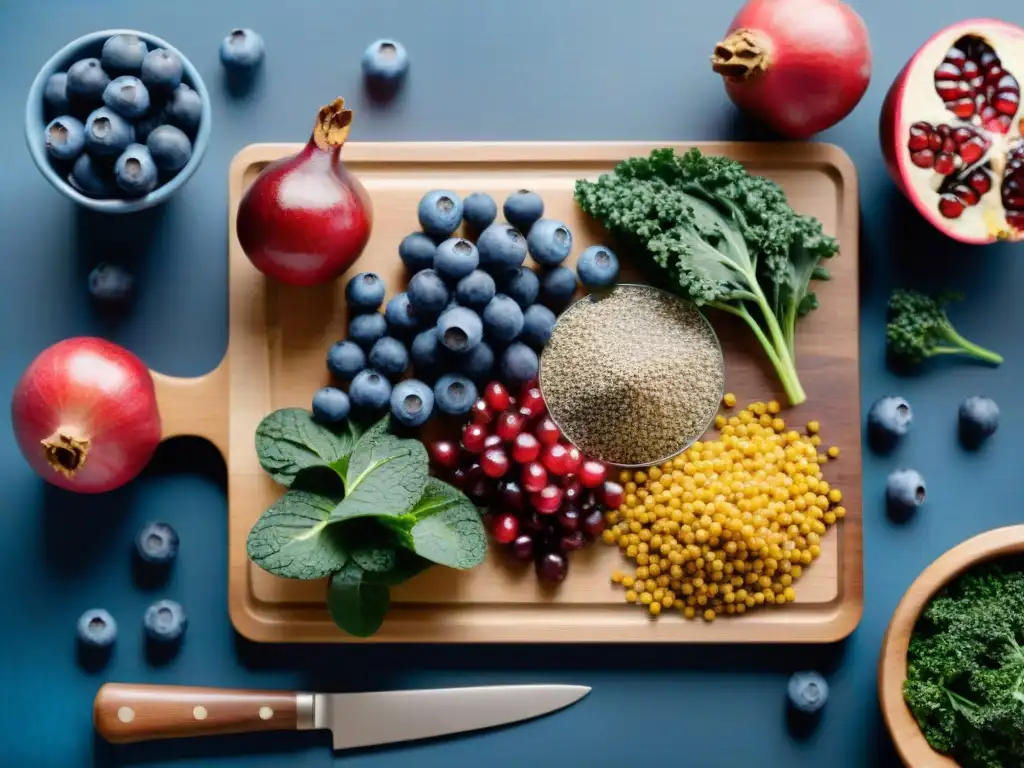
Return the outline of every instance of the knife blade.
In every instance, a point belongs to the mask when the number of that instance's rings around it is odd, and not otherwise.
[[[150,740],[282,730],[330,729],[335,750],[377,745],[440,736],[503,725],[534,718],[569,706],[590,692],[589,686],[549,684],[493,686],[358,693],[310,693],[108,683],[101,686],[95,698],[93,717],[96,731],[110,743],[127,743]]]

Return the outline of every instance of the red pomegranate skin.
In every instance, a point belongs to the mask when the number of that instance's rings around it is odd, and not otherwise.
[[[11,406],[12,425],[19,448],[34,471],[53,485],[79,493],[100,493],[122,486],[138,475],[150,460],[161,439],[161,425],[154,384],[148,368],[131,352],[107,340],[90,337],[75,337],[56,343],[38,355],[23,373],[14,390]],[[79,466],[70,474],[59,470],[49,458],[45,442],[59,435],[72,439],[85,448]]]

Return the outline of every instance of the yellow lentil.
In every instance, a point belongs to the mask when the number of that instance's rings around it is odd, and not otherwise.
[[[731,393],[727,393],[723,395],[722,401],[724,406],[728,408],[731,408],[735,406],[737,401],[735,394]]]
[[[840,450],[837,446],[830,446],[827,451],[827,455],[831,458],[836,458],[839,456]]]

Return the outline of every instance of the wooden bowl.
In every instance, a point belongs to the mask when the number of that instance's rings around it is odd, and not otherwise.
[[[1024,524],[994,529],[971,538],[948,551],[928,566],[909,588],[895,610],[884,637],[879,664],[878,687],[880,705],[885,721],[898,753],[908,768],[957,768],[958,764],[952,759],[937,753],[930,747],[904,700],[902,691],[907,671],[907,653],[911,634],[924,607],[941,588],[969,569],[983,562],[1001,557],[1024,554]]]

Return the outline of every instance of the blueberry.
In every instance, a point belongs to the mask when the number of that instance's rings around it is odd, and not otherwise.
[[[52,75],[48,78],[44,90],[44,100],[51,114],[64,114],[70,110],[70,104],[67,91],[67,83],[68,77],[66,72],[60,72]]]
[[[524,322],[524,316],[522,310],[516,302],[506,295],[498,293],[487,305],[481,313],[485,331],[488,338],[501,342],[509,342],[516,338],[522,330]]]
[[[418,217],[423,231],[429,235],[440,238],[447,238],[457,229],[462,220],[462,202],[455,192],[444,190],[434,190],[426,194],[420,201],[418,205]]]
[[[90,272],[88,279],[89,291],[93,298],[99,301],[115,303],[126,301],[131,296],[134,285],[134,279],[130,273],[117,265],[101,263]]]
[[[185,166],[191,158],[192,152],[192,144],[186,134],[180,129],[171,125],[161,125],[152,130],[147,137],[146,145],[156,165],[161,171],[176,172]]]
[[[151,522],[144,526],[137,535],[135,541],[135,549],[138,556],[144,562],[156,565],[168,565],[177,557],[179,546],[179,537],[175,530],[168,524],[159,522]]]
[[[568,256],[572,248],[573,240],[571,232],[565,224],[553,219],[540,219],[530,228],[527,240],[530,254],[537,263],[547,267],[553,267],[563,262]]]
[[[410,346],[410,357],[416,369],[416,374],[421,378],[429,378],[435,373],[440,361],[440,354],[442,349],[439,344],[436,328],[430,328],[417,333]]]
[[[376,341],[387,333],[387,322],[383,316],[377,312],[355,315],[350,319],[348,329],[348,338],[358,344],[364,351],[368,351]]]
[[[972,396],[965,399],[959,408],[959,427],[961,438],[969,447],[976,447],[996,432],[999,423],[1000,413],[998,406],[993,400],[987,397]]]
[[[885,450],[892,447],[896,442],[910,430],[913,418],[912,410],[908,402],[903,397],[887,396],[875,401],[869,409],[867,421],[868,438],[872,445],[877,449]]]
[[[143,116],[149,108],[150,102],[149,93],[145,85],[137,77],[125,75],[112,80],[105,89],[103,95],[103,101],[106,106],[127,119],[134,120]]]
[[[619,262],[615,254],[608,248],[599,245],[587,248],[579,257],[576,267],[580,282],[587,287],[607,287],[617,282],[619,274]]]
[[[137,36],[132,34],[118,34],[107,39],[102,47],[101,60],[103,68],[108,72],[115,73],[138,73],[141,69],[145,57],[148,51],[147,44]]]
[[[182,83],[177,86],[167,103],[165,109],[166,120],[192,136],[198,129],[202,115],[202,102],[198,93],[186,84]]]
[[[522,189],[509,195],[504,202],[503,209],[504,216],[507,221],[522,232],[528,233],[532,225],[541,218],[544,208],[544,202],[538,193]]]
[[[540,289],[540,279],[532,269],[520,266],[508,272],[502,277],[501,284],[503,292],[517,302],[522,309],[526,309],[537,301]]]
[[[437,245],[429,236],[421,232],[416,232],[408,235],[402,240],[399,246],[399,255],[409,273],[415,273],[424,269],[433,267]]]
[[[565,308],[574,295],[577,287],[576,275],[570,268],[560,266],[547,271],[540,280],[540,300],[553,311],[559,311]]]
[[[183,75],[183,63],[178,54],[172,51],[160,48],[150,51],[146,54],[142,63],[140,76],[142,81],[150,90],[168,93],[174,90],[181,83]]]
[[[391,393],[391,385],[386,376],[372,369],[364,369],[354,378],[349,388],[349,396],[354,407],[365,413],[370,414],[382,412],[388,405]]]
[[[450,415],[464,415],[468,412],[477,398],[477,390],[475,384],[467,377],[457,374],[447,374],[438,379],[434,386],[434,396],[437,407],[441,412]]]
[[[522,265],[526,257],[527,249],[527,241],[520,231],[506,223],[494,223],[481,233],[477,241],[481,268],[496,275],[502,275]]]
[[[219,51],[220,58],[222,65],[229,69],[239,71],[249,71],[254,69],[264,60],[265,46],[262,36],[253,30],[245,28],[238,28],[232,30],[222,41]]]
[[[45,133],[45,142],[48,153],[56,160],[66,162],[72,161],[80,155],[85,145],[85,129],[82,123],[76,118],[65,115],[52,120],[47,126]]]
[[[460,373],[479,383],[484,383],[490,380],[494,369],[495,359],[494,351],[486,341],[482,341],[467,353],[457,356],[454,361],[456,370]]]
[[[457,281],[473,272],[479,265],[480,257],[476,246],[468,240],[461,238],[450,238],[439,245],[436,251],[434,259],[434,269],[444,278],[452,282]]]
[[[401,382],[393,388],[390,399],[391,413],[400,424],[407,427],[418,427],[423,425],[431,416],[434,406],[434,395],[432,389],[421,381],[414,379],[409,379]]]
[[[399,80],[404,77],[409,67],[409,58],[405,47],[399,42],[388,39],[382,39],[371,43],[364,52],[361,63],[362,69],[365,77],[372,80],[391,82]]]
[[[496,292],[496,285],[494,279],[487,273],[479,269],[473,271],[458,282],[455,291],[455,298],[462,305],[475,309],[482,309],[494,296]]]
[[[536,378],[539,367],[539,360],[535,351],[522,342],[514,342],[504,351],[501,361],[501,367],[504,380],[509,384],[517,386]]]
[[[464,219],[477,233],[481,232],[493,223],[497,214],[497,207],[495,201],[490,195],[480,192],[474,192],[464,199]]]
[[[926,489],[924,479],[915,469],[898,469],[889,475],[886,490],[887,505],[891,512],[906,514],[912,512],[924,502],[926,497]]]
[[[550,338],[556,321],[556,315],[548,308],[538,303],[527,308],[523,315],[524,317],[523,327],[520,338],[525,343],[537,350],[543,348]]]
[[[333,376],[346,381],[353,379],[368,364],[365,352],[356,342],[349,340],[337,341],[329,350],[326,359],[327,368]]]
[[[789,680],[787,688],[788,699],[791,706],[799,712],[805,714],[815,714],[826,704],[829,694],[829,687],[827,681],[817,672],[807,671],[794,673]]]
[[[82,154],[76,160],[69,178],[70,183],[83,194],[96,198],[104,198],[112,196],[113,192],[111,182],[105,172],[105,168],[87,154]]]
[[[102,609],[90,609],[81,614],[77,623],[77,637],[83,647],[97,649],[108,649],[114,644],[117,634],[117,625],[110,613]]]
[[[147,147],[140,144],[130,144],[126,150],[118,157],[114,169],[115,180],[119,188],[129,195],[140,196],[148,193],[156,187],[158,182],[158,176],[157,167]]]
[[[432,268],[415,273],[408,284],[407,291],[409,303],[418,316],[427,317],[439,315],[445,308],[449,301],[449,291],[442,277]]]
[[[164,643],[178,642],[183,636],[187,627],[187,617],[181,605],[173,600],[158,600],[148,607],[144,616],[144,628],[147,636],[153,641]]]
[[[323,424],[337,424],[347,419],[351,409],[350,397],[339,388],[328,386],[316,391],[312,399],[312,413],[315,420]]]
[[[383,302],[385,294],[385,284],[380,275],[374,272],[362,272],[351,278],[346,285],[345,292],[346,303],[350,311],[354,314],[376,312]]]
[[[405,372],[409,363],[409,354],[404,344],[399,340],[389,336],[385,336],[377,341],[370,350],[368,357],[369,365],[374,369],[392,378],[398,378]]]
[[[131,124],[115,112],[106,107],[102,107],[89,114],[85,126],[85,136],[87,151],[97,157],[109,157],[119,155],[134,141],[134,130]]]
[[[385,307],[385,316],[389,330],[393,336],[402,337],[409,336],[416,332],[419,327],[419,320],[413,307],[411,306],[407,292],[401,292],[388,301]]]
[[[443,312],[437,322],[437,333],[440,343],[449,350],[458,354],[463,354],[470,351],[482,341],[483,333],[483,324],[479,315],[471,309],[464,307],[454,307]]]
[[[95,58],[87,58],[76,62],[70,66],[67,73],[66,92],[69,99],[86,104],[97,104],[101,102],[105,90],[110,81],[108,74],[104,71],[99,60]]]

